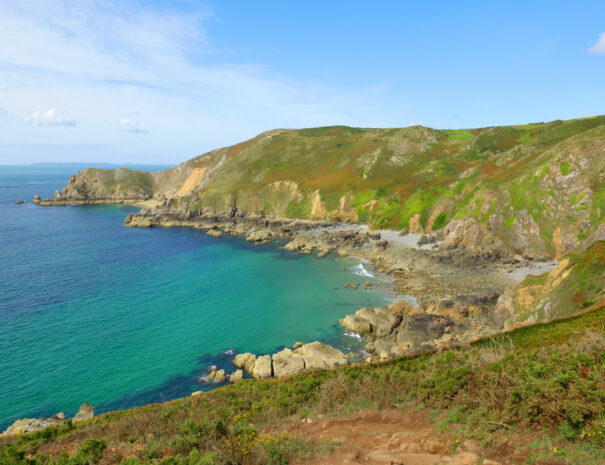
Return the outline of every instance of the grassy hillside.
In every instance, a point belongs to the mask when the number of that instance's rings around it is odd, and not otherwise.
[[[273,130],[231,147],[216,150],[195,158],[173,169],[151,174],[149,184],[153,195],[171,198],[168,208],[175,213],[199,214],[205,211],[230,211],[233,207],[253,213],[275,214],[285,217],[364,221],[376,228],[407,228],[415,232],[444,230],[450,242],[471,246],[505,250],[537,257],[559,256],[579,245],[588,244],[605,232],[602,227],[605,216],[605,115],[577,120],[465,130],[435,130],[421,126],[387,129],[367,129],[338,126],[298,130]],[[91,196],[115,191],[114,184],[96,192],[88,186]],[[91,178],[91,173],[84,171],[80,176]]]
[[[305,374],[279,380],[248,380],[195,397],[108,414],[77,426],[70,424],[13,439],[0,439],[0,464],[65,464],[104,463],[221,464],[284,463],[326,449],[326,445],[310,443],[284,436],[267,436],[262,432],[276,425],[310,415],[324,414],[334,416],[367,408],[402,408],[408,405],[430,410],[430,416],[439,428],[452,432],[460,438],[475,437],[489,448],[496,435],[527,434],[533,438],[530,457],[561,460],[555,463],[602,463],[605,440],[603,408],[605,398],[604,307],[580,317],[521,329],[467,347],[369,366],[356,366],[330,371]]]
[[[502,312],[508,328],[553,320],[605,307],[605,241],[597,241],[582,253],[570,254],[561,259],[557,267],[551,271],[540,276],[527,276],[521,284],[508,291],[500,299],[497,311]]]

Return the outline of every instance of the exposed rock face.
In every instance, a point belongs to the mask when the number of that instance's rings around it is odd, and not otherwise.
[[[48,419],[43,418],[35,419],[23,419],[17,420],[0,435],[1,436],[6,436],[17,435],[39,431],[48,427],[60,425],[64,423],[64,415],[60,413]]]
[[[366,346],[367,351],[377,355],[382,359],[397,357],[450,343],[454,340],[450,333],[456,328],[456,323],[448,316],[426,313],[404,301],[399,300],[390,305],[376,308],[362,308],[353,315],[349,315],[338,321],[345,329],[365,337],[369,342]]]
[[[441,338],[447,331],[451,331],[454,326],[454,322],[449,318],[444,316],[418,313],[407,317],[403,322],[398,332],[397,337],[397,342],[407,342],[411,341],[419,344]]]
[[[306,367],[304,358],[299,354],[292,351],[291,349],[286,348],[281,351],[273,355],[272,359],[274,376],[278,378],[304,372]]]
[[[376,308],[369,307],[360,309],[353,315],[349,315],[338,321],[347,330],[363,336],[373,338],[386,336],[392,333],[393,329],[397,327],[401,322],[403,317],[403,313],[413,311],[413,307],[403,301],[398,301],[388,306],[383,306]]]
[[[229,380],[231,383],[235,383],[243,380],[243,371],[240,369],[237,370],[229,375]]]
[[[233,364],[238,368],[242,369],[251,374],[252,374],[253,369],[257,359],[256,355],[249,353],[236,354]]]
[[[273,376],[272,360],[270,355],[264,355],[259,357],[258,357],[255,363],[251,374],[256,378],[267,378]]]
[[[294,351],[294,354],[302,357],[304,361],[306,370],[323,369],[331,369],[347,365],[348,361],[345,355],[340,351],[328,345],[318,342],[313,342],[304,345]]]
[[[86,403],[82,404],[78,412],[74,418],[73,421],[75,422],[79,422],[88,420],[93,418],[94,416],[94,407],[89,403]]]
[[[41,200],[40,194],[38,193],[36,193],[34,197],[33,202],[35,204],[40,204]]]

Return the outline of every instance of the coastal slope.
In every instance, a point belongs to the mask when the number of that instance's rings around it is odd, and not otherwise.
[[[596,240],[605,236],[605,115],[574,120],[462,130],[437,130],[420,126],[385,129],[356,128],[340,126],[295,130],[277,129],[263,133],[250,140],[203,154],[171,169],[153,173],[123,169],[114,170],[86,169],[72,177],[68,185],[52,199],[40,201],[42,205],[85,204],[146,201],[142,216],[168,215],[186,219],[219,214],[359,222],[376,229],[390,228],[419,233],[441,232],[446,244],[538,259],[559,258],[568,251],[584,249]]]

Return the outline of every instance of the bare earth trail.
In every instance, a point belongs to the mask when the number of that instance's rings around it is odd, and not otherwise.
[[[399,410],[368,410],[334,418],[303,419],[300,423],[290,424],[282,433],[307,440],[326,441],[333,441],[336,446],[334,450],[327,455],[315,457],[303,462],[307,465],[351,465],[355,464],[378,465],[432,465],[436,464],[461,465],[515,465],[525,463],[530,451],[525,446],[528,438],[516,434],[514,438],[503,435],[497,441],[500,445],[494,449],[488,451],[481,447],[478,441],[471,439],[459,443],[446,433],[439,432],[429,420],[427,411],[408,408]],[[555,462],[535,461],[533,465],[563,465],[565,462]]]

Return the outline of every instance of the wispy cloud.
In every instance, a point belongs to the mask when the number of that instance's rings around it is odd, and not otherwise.
[[[120,130],[125,132],[136,133],[140,134],[141,133],[147,133],[147,130],[139,126],[139,123],[135,120],[129,117],[125,117],[120,119]]]
[[[186,2],[188,9],[156,10],[152,3],[135,0],[38,0],[30,2],[15,2],[0,0],[0,40],[11,47],[0,47],[0,74],[3,84],[11,89],[3,98],[3,104],[9,112],[32,124],[78,124],[71,143],[92,144],[130,144],[119,133],[147,132],[137,120],[145,120],[147,128],[154,127],[147,138],[138,140],[137,150],[142,153],[169,154],[182,158],[253,136],[260,131],[282,126],[305,127],[326,124],[360,124],[370,110],[378,111],[386,92],[374,88],[338,88],[280,74],[260,63],[234,63],[213,48],[204,28],[213,13],[196,2]],[[31,140],[31,126],[23,125],[10,135],[14,142]],[[71,118],[40,112],[30,115],[31,108],[54,108],[61,101],[61,114]],[[35,137],[49,138],[40,142],[55,142],[50,132]],[[124,115],[138,115],[136,119]]]
[[[36,126],[74,126],[76,125],[74,121],[61,116],[56,113],[55,109],[51,109],[45,112],[37,111],[30,115],[25,117],[24,120],[26,123],[35,125]]]
[[[605,54],[605,33],[601,33],[597,41],[588,51],[588,53],[593,54]]]

